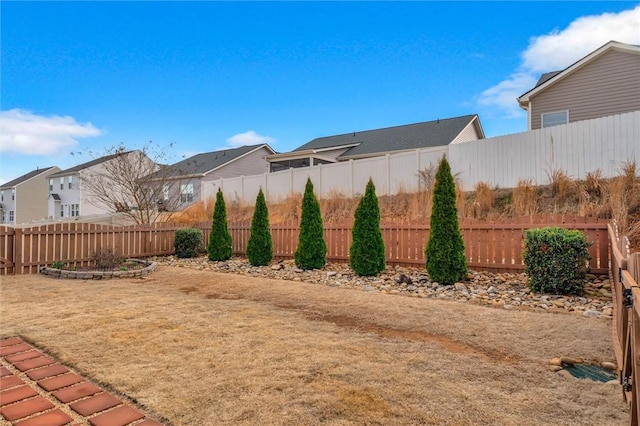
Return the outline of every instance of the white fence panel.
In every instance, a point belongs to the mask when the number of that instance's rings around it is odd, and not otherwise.
[[[321,194],[321,196],[327,196],[333,193],[349,197],[353,195],[353,177],[352,173],[353,165],[353,161],[349,161],[331,164],[327,164],[319,166],[321,187],[317,189],[317,194]]]
[[[520,179],[530,179],[537,185],[548,183],[550,174],[556,170],[561,170],[574,179],[584,179],[587,173],[600,169],[604,178],[618,175],[623,163],[633,161],[640,163],[640,111],[623,114],[521,133],[462,143],[449,145],[449,159],[453,173],[459,173],[459,179],[466,190],[472,189],[477,182],[482,181],[494,186],[505,187],[515,187]]]
[[[388,193],[389,159],[387,155],[383,157],[377,157],[364,160],[357,160],[353,162],[353,181],[354,195],[359,195],[364,194],[367,184],[370,178],[372,179],[376,188],[376,195],[387,195]]]

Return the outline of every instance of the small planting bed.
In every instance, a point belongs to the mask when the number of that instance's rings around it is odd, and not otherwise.
[[[41,274],[52,276],[56,278],[75,279],[92,279],[96,280],[116,278],[128,278],[143,277],[148,275],[157,268],[157,263],[155,262],[138,259],[127,259],[122,262],[112,266],[97,265],[73,269],[56,265],[49,267],[45,267],[40,270]]]

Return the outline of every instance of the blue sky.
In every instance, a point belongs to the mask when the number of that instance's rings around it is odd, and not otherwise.
[[[532,87],[541,73],[561,69],[612,39],[640,45],[640,7],[638,2],[305,2],[5,2],[1,2],[1,41],[0,182],[6,182],[37,167],[56,165],[64,169],[89,160],[109,147],[122,143],[129,148],[140,148],[148,141],[167,148],[165,161],[174,162],[196,153],[266,141],[276,150],[284,153],[318,137],[477,113],[488,137],[526,130],[526,118],[514,99]]]

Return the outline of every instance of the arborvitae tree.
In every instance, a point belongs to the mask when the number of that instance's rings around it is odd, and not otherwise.
[[[355,213],[355,219],[352,231],[352,243],[350,249],[350,265],[356,274],[363,276],[371,276],[376,275],[385,269],[385,249],[380,226],[380,213],[378,199],[375,193],[375,187],[371,178],[366,187],[365,194],[361,199]]]
[[[222,192],[220,188],[216,195],[216,199],[214,207],[212,228],[207,249],[208,253],[208,259],[214,261],[222,261],[230,259],[233,253],[232,246],[232,238],[228,230],[226,208],[226,206]]]
[[[298,246],[294,254],[295,265],[299,268],[305,270],[321,268],[326,264],[326,259],[327,247],[324,239],[324,235],[323,223],[319,204],[313,190],[313,185],[310,178],[308,178],[305,189],[302,201],[300,230]]]
[[[454,181],[448,161],[443,156],[437,172],[434,191],[432,212],[430,220],[430,235],[425,251],[427,271],[432,280],[447,285],[466,279],[468,273],[462,237],[459,226],[456,203],[456,197]]]
[[[268,210],[262,189],[260,189],[257,198],[253,217],[250,230],[250,236],[247,245],[247,256],[250,264],[254,266],[261,266],[268,265],[272,259],[273,253],[272,240],[269,225]]]

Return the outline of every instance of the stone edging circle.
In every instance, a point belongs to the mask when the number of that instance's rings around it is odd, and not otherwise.
[[[137,278],[147,276],[158,267],[158,263],[139,259],[127,259],[128,262],[134,262],[144,264],[144,268],[131,271],[74,271],[45,267],[41,268],[40,273],[57,278],[66,279],[90,279],[97,280],[117,278]]]

